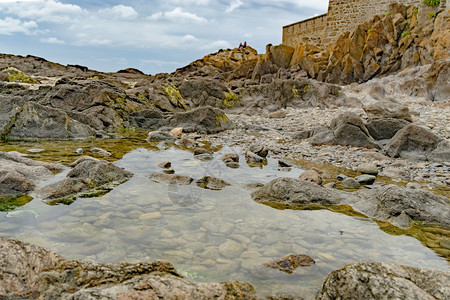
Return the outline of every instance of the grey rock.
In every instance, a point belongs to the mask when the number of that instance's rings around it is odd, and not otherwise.
[[[194,151],[194,155],[210,154],[212,154],[211,152],[203,148],[197,147],[199,148],[195,148]]]
[[[285,160],[278,160],[278,166],[282,168],[287,168],[292,167],[292,164],[289,162]]]
[[[343,189],[358,189],[360,188],[360,184],[359,183],[356,179],[352,178],[347,178],[343,180],[341,184]]]
[[[433,161],[446,162],[450,161],[450,142],[447,140],[443,140],[438,143],[436,147],[427,157],[429,161]]]
[[[168,126],[168,121],[161,111],[151,109],[142,110],[135,112],[131,113],[129,117],[130,123],[133,126],[149,130],[156,130],[164,126]]]
[[[239,163],[239,155],[235,153],[227,153],[222,156],[222,160],[226,163],[228,162],[232,162]]]
[[[329,182],[323,185],[325,187],[323,188],[335,189],[337,188],[337,184],[334,182]]]
[[[376,176],[370,175],[368,175],[364,174],[366,175],[361,175],[356,177],[355,179],[359,184],[364,185],[370,185],[374,183],[376,179]]]
[[[410,124],[410,122],[402,119],[385,118],[387,119],[374,119],[365,124],[368,130],[370,135],[377,141],[390,139],[400,130],[406,126]]]
[[[394,158],[399,157],[403,157],[416,160],[425,157],[438,147],[439,142],[442,140],[438,137],[429,129],[412,124],[411,124],[398,131],[385,148],[385,151],[387,155]]]
[[[349,177],[344,174],[340,174],[335,178],[342,181],[343,180]]]
[[[149,142],[162,142],[160,141],[174,142],[175,140],[175,138],[168,133],[167,132],[157,131],[152,131],[154,132],[149,132],[149,133],[146,139]]]
[[[103,149],[99,148],[93,148],[89,150],[93,153],[95,153],[99,155],[104,157],[108,157],[112,155],[111,153]]]
[[[270,268],[277,269],[288,274],[292,274],[298,267],[308,267],[316,263],[315,262],[310,256],[302,254],[298,255],[295,255],[291,254],[269,263],[265,263],[264,265]]]
[[[363,163],[359,165],[358,164],[357,171],[365,174],[367,174],[377,176],[378,174],[378,168],[376,164],[372,163]]]
[[[170,161],[164,161],[160,162],[156,164],[158,167],[167,169],[171,167],[172,165]]]
[[[249,163],[262,163],[264,160],[264,158],[250,151],[248,151],[245,153],[246,161]]]
[[[384,100],[382,101],[378,101],[375,103],[370,105],[363,108],[367,114],[370,119],[385,119],[389,118],[398,119],[402,119],[411,122],[413,121],[408,107],[401,104],[393,101]]]
[[[164,182],[170,184],[187,185],[191,184],[194,179],[190,177],[186,176],[171,174],[166,174],[154,173],[149,176],[149,177],[152,181],[159,182]]]
[[[210,176],[204,176],[196,181],[197,186],[207,189],[216,190],[221,190],[227,186],[229,186],[231,185],[227,182],[221,179],[212,177]]]
[[[233,128],[233,123],[221,109],[210,107],[212,106],[204,106],[185,112],[177,113],[170,118],[168,122],[173,127],[183,127],[183,132],[194,132],[210,134],[212,133],[216,133]]]
[[[379,262],[373,263],[357,263],[346,266],[341,269],[331,272],[327,277],[317,298],[321,300],[336,299],[433,299],[446,299],[450,298],[450,291],[447,284],[450,280],[450,272],[446,271],[416,268]]]
[[[299,180],[312,182],[316,184],[321,185],[323,181],[321,174],[315,170],[310,169],[305,171],[299,176]]]
[[[249,151],[252,152],[257,155],[264,158],[267,157],[269,150],[268,148],[262,145],[258,144],[253,144],[255,145],[250,146]]]
[[[333,132],[336,142],[336,144],[343,145],[357,146],[371,148],[380,148],[379,146],[370,135],[368,130],[364,124],[361,118],[355,114],[350,112],[346,112],[332,120],[330,127]]]

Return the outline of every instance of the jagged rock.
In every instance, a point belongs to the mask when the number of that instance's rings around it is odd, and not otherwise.
[[[230,184],[222,179],[216,178],[209,176],[204,176],[196,181],[197,186],[198,186],[202,188],[214,190],[221,190],[227,186],[230,186]]]
[[[426,128],[412,124],[411,124],[398,131],[385,148],[386,154],[391,157],[400,157],[415,160],[426,160],[428,155],[434,150],[436,149],[441,139],[435,135],[432,131]]]
[[[247,163],[260,163],[264,162],[264,158],[250,151],[246,151],[245,155]]]
[[[373,148],[380,148],[373,139],[370,135],[368,131],[361,118],[360,118],[355,114],[351,112],[347,112],[332,120],[330,127],[333,132],[337,144],[344,145],[358,146],[362,147]]]
[[[126,181],[133,176],[133,174],[106,161],[96,159],[92,159],[88,157],[82,157],[76,161],[64,180],[50,184],[38,190],[37,193],[46,201],[54,203],[58,203],[58,201],[73,201],[78,193],[87,192],[91,190],[95,190],[95,194],[108,192],[114,187]]]
[[[2,281],[0,288],[0,297],[10,299],[37,298],[36,294],[43,299],[88,299],[94,297],[113,299],[123,298],[128,299],[180,298],[189,299],[208,299],[217,297],[227,299],[256,299],[256,292],[250,284],[231,281],[220,283],[192,283],[181,277],[170,263],[163,261],[147,262],[132,264],[128,263],[106,264],[69,260],[36,246],[14,240],[0,238],[0,277]]]
[[[372,263],[355,263],[344,267],[329,274],[322,285],[322,289],[317,298],[321,300],[336,299],[439,299],[446,299],[450,297],[450,292],[447,284],[450,280],[450,272],[446,271],[416,268],[379,262]]]
[[[166,174],[154,173],[149,176],[149,177],[152,181],[159,182],[164,182],[170,184],[187,185],[191,184],[194,179],[190,177],[186,176],[171,174]]]
[[[264,158],[267,157],[269,150],[268,148],[260,144],[252,144],[254,145],[250,146],[249,151],[259,156]]]
[[[151,109],[147,109],[145,110],[141,110],[130,114],[129,118],[131,125],[141,128],[149,130],[156,130],[161,127],[166,126],[168,122],[160,111]]]
[[[288,274],[292,274],[298,267],[307,267],[312,265],[316,263],[315,262],[310,256],[302,254],[300,255],[295,255],[291,254],[270,263],[265,263],[264,265],[270,268],[277,269]]]

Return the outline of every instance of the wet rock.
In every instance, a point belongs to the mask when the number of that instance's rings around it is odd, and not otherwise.
[[[197,146],[197,143],[194,141],[190,139],[186,138],[180,138],[182,139],[178,139],[175,143],[180,146],[188,148],[193,148]]]
[[[38,295],[44,299],[66,299],[70,298],[83,299],[89,299],[95,297],[114,299],[122,298],[127,299],[140,299],[169,298],[176,297],[192,299],[209,299],[217,297],[228,299],[256,299],[255,289],[249,284],[232,281],[220,283],[192,283],[182,278],[170,263],[162,261],[137,263],[101,264],[87,262],[67,260],[53,253],[36,246],[14,240],[0,239],[0,276],[2,280],[0,287],[0,297],[14,299],[34,298]]]
[[[235,153],[228,153],[222,156],[222,161],[226,162],[224,163],[230,162],[234,162],[239,163],[239,155]]]
[[[165,174],[174,174],[175,172],[175,170],[171,168],[166,168],[168,169],[164,169],[163,172]]]
[[[170,184],[187,185],[191,184],[194,179],[190,177],[186,176],[171,174],[166,174],[154,173],[149,176],[149,177],[152,181],[159,182],[164,182]]]
[[[276,203],[290,205],[292,204],[297,205],[308,205],[312,203],[327,205],[334,205],[339,203],[340,199],[337,195],[328,190],[324,189],[317,184],[292,178],[286,178],[282,178],[276,179],[264,185],[263,187],[252,193],[253,200],[257,202],[268,203]]]
[[[346,179],[347,178],[349,177],[344,174],[340,174],[335,178],[341,181]]]
[[[291,254],[274,261],[275,262],[265,263],[264,265],[270,268],[277,269],[288,274],[292,274],[298,267],[307,267],[312,265],[316,263],[315,262],[310,256],[302,254],[300,255],[295,255]]]
[[[287,160],[278,160],[278,166],[281,168],[287,168],[292,167],[292,164],[291,163],[286,161]]]
[[[358,176],[354,179],[361,185],[371,185],[375,182],[376,178],[376,176],[370,175],[361,175],[359,176]]]
[[[311,182],[316,184],[321,185],[323,181],[322,176],[315,170],[314,170],[310,169],[312,170],[307,170],[302,173],[299,177],[299,180]]]
[[[158,167],[167,169],[171,167],[172,165],[170,161],[163,161],[161,162],[160,162],[156,164],[157,166]]]
[[[246,161],[249,163],[262,163],[264,162],[264,158],[250,151],[248,151],[245,153]]]
[[[146,139],[149,142],[162,142],[160,141],[174,142],[175,140],[175,138],[173,136],[166,132],[158,131],[152,131],[154,132],[149,132],[149,133]]]
[[[372,163],[362,163],[357,167],[357,171],[361,173],[366,174],[377,176],[378,174],[378,168],[376,164]]]
[[[84,150],[81,148],[77,148],[75,151],[75,153],[80,154],[80,155],[84,153]]]
[[[359,183],[356,179],[352,178],[347,178],[343,180],[341,184],[342,188],[347,189],[358,189],[360,188],[360,184]]]
[[[391,157],[401,157],[416,160],[426,160],[427,156],[434,150],[436,149],[441,139],[430,130],[426,128],[412,124],[410,124],[396,133],[389,143],[386,145],[385,150],[386,154]]]
[[[103,149],[99,148],[93,148],[89,150],[93,153],[95,153],[99,155],[104,157],[108,157],[112,155],[111,153]]]
[[[197,147],[199,148],[195,148],[194,150],[194,154],[195,156],[199,155],[208,154],[213,154],[207,150],[203,148]]]
[[[329,299],[382,299],[386,298],[399,299],[446,299],[450,297],[450,292],[446,286],[450,279],[450,272],[446,271],[414,268],[410,267],[379,262],[373,263],[357,263],[346,266],[344,268],[331,272],[327,277],[317,298],[322,300]]]
[[[267,157],[269,150],[268,148],[262,145],[254,144],[249,149],[249,151],[263,158]]]
[[[216,178],[209,176],[204,176],[196,181],[197,186],[198,186],[202,188],[214,190],[221,190],[227,186],[230,186],[230,184],[222,179]]]
[[[178,127],[173,129],[168,133],[174,137],[178,138],[182,138],[181,137],[183,133],[183,129],[182,127]]]
[[[57,200],[66,201],[70,198],[72,202],[78,193],[83,192],[93,191],[93,196],[108,192],[114,187],[130,179],[133,175],[132,173],[120,168],[109,162],[87,157],[82,157],[72,164],[73,168],[69,172],[64,180],[50,184],[38,190],[37,193],[46,201],[51,201],[53,202]]]

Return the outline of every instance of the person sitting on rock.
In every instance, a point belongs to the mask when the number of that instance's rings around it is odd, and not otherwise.
[[[243,46],[241,42],[239,45],[239,49],[243,48]]]
[[[245,48],[247,47],[247,42],[245,41],[242,47]]]

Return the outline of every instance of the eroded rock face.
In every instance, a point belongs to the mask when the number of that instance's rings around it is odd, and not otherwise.
[[[182,278],[170,263],[162,261],[139,263],[135,264],[123,263],[105,265],[95,263],[66,260],[54,253],[33,245],[14,240],[0,238],[0,277],[2,281],[0,288],[0,296],[9,299],[25,299],[32,298],[53,299],[85,299],[89,298],[126,299],[167,299],[171,298],[190,299],[211,299],[216,297],[226,299],[256,299],[256,292],[250,284],[233,281],[229,281],[221,283],[192,283]]]
[[[317,298],[322,300],[331,299],[438,299],[448,299],[450,296],[450,290],[447,285],[450,280],[450,272],[436,270],[422,269],[377,262],[375,263],[357,263],[346,266],[329,274],[324,283],[321,291]]]

